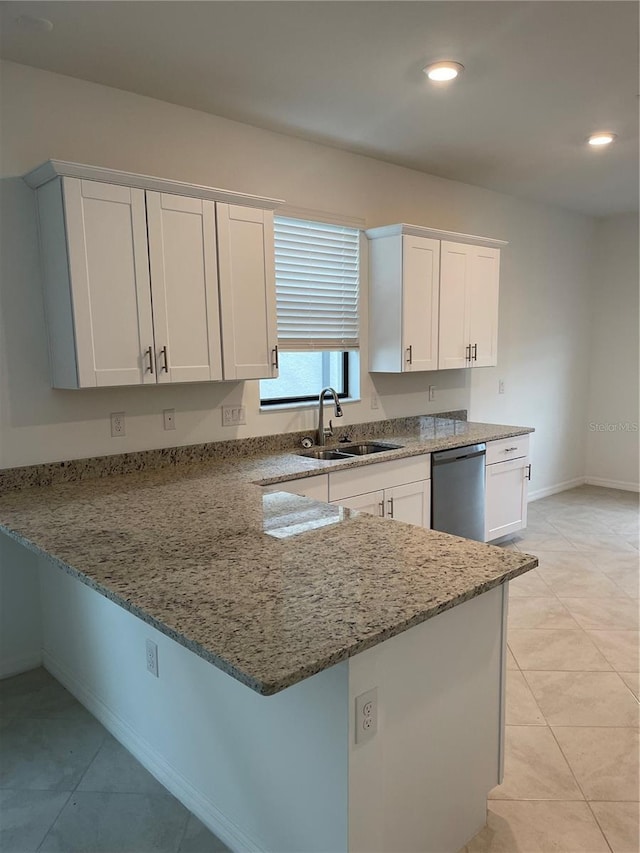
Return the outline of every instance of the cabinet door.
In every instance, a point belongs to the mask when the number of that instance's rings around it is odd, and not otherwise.
[[[510,461],[488,465],[486,471],[485,541],[490,541],[522,529],[526,526],[528,482],[528,461],[526,457]]]
[[[497,362],[499,277],[500,250],[481,247],[473,247],[473,252],[470,259],[470,274],[468,280],[468,290],[469,342],[472,348],[472,367],[496,366]]]
[[[285,481],[267,486],[264,490],[265,493],[284,492],[314,499],[320,501],[328,502],[328,475],[324,474],[300,479]]]
[[[331,502],[331,503],[351,509],[360,511],[371,515],[380,516],[384,516],[384,496],[385,494],[383,490],[380,490],[360,495],[342,498]]]
[[[431,481],[425,480],[391,488],[385,490],[385,497],[386,517],[425,528],[430,529]]]
[[[133,385],[155,382],[155,374],[150,371],[149,347],[153,353],[153,333],[147,245],[144,190],[66,177],[63,181],[64,202],[69,269],[73,308],[78,381],[78,387]]]
[[[439,241],[423,237],[403,236],[403,268],[402,275],[403,297],[403,371],[415,371],[438,370],[438,324],[440,245]]]
[[[278,376],[273,221],[273,212],[228,204],[217,203],[217,219],[224,379],[272,378]]]
[[[148,191],[147,196],[148,230],[155,338],[156,365],[158,382],[184,382],[222,379],[220,331],[216,259],[215,207],[212,201]]]
[[[473,246],[442,241],[441,246],[440,273],[439,345],[439,369],[448,369],[469,367],[469,344],[468,283],[471,274]]]

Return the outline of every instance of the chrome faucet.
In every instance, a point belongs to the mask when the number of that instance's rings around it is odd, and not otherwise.
[[[324,387],[319,395],[319,411],[317,437],[317,444],[320,446],[325,446],[326,436],[333,436],[332,421],[329,419],[329,426],[324,428],[324,399],[326,394],[329,393],[332,395],[335,407],[335,418],[343,417],[343,411],[336,391],[331,387]]]

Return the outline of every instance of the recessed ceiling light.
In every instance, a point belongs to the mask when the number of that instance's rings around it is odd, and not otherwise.
[[[453,80],[459,76],[464,69],[463,65],[457,62],[451,61],[442,61],[428,65],[423,68],[423,72],[427,75],[429,79],[435,82],[445,82]]]
[[[590,135],[587,141],[590,146],[606,146],[613,142],[616,138],[616,134],[606,131],[602,131]]]
[[[14,19],[14,23],[20,28],[26,31],[33,32],[51,32],[53,29],[53,23],[49,20],[45,18],[26,14],[18,16]]]

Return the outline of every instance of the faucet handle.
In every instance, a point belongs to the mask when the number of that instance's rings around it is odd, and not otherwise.
[[[328,436],[333,436],[333,430],[332,421],[330,418],[328,427],[324,427],[324,434]]]

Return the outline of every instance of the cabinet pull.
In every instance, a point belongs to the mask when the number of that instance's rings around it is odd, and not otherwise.
[[[379,515],[380,517],[384,517],[384,500],[381,500],[378,505],[379,509]]]
[[[279,357],[278,346],[276,345],[272,350],[273,355],[272,366],[274,369],[278,370],[279,368]]]
[[[526,467],[527,474],[526,475],[527,480],[531,481],[531,471],[532,467],[529,463]]]
[[[149,346],[145,353],[149,360],[149,363],[147,369],[150,374],[154,374],[154,361],[153,350],[152,346]]]
[[[470,344],[465,347],[465,361],[470,362],[471,360],[471,344]]]
[[[473,361],[477,361],[477,343],[473,345]]]
[[[408,364],[412,364],[412,345],[409,345],[406,349],[407,354],[407,358],[406,360]]]
[[[515,447],[509,447],[504,449],[505,454],[506,453],[515,451],[518,449],[517,446],[513,446]]]
[[[392,496],[387,502],[388,504],[388,517],[393,518],[394,518],[394,500]]]
[[[163,365],[163,369],[165,373],[169,373],[168,358],[168,349],[166,345],[162,347]]]

